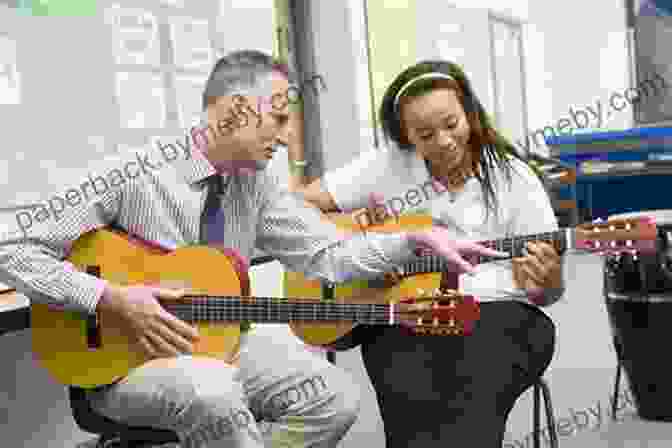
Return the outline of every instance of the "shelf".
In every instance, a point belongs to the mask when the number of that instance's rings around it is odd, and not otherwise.
[[[658,165],[650,165],[644,168],[635,170],[616,170],[609,172],[600,173],[582,174],[577,175],[577,180],[584,180],[603,179],[635,176],[656,175],[672,175],[672,164],[662,166]]]

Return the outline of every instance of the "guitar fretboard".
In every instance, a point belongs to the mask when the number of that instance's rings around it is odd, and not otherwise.
[[[503,252],[507,252],[511,254],[510,258],[514,258],[524,256],[524,250],[527,242],[536,241],[543,241],[551,244],[561,253],[566,250],[566,242],[564,236],[564,230],[499,239],[478,242],[480,245]],[[437,255],[432,254],[421,256],[418,261],[405,265],[403,270],[406,275],[413,275],[418,274],[444,271],[448,266],[445,260],[441,257]],[[499,260],[508,259],[504,257],[475,256],[468,259],[476,264]]]
[[[243,299],[237,296],[188,296],[179,302],[161,302],[165,309],[185,321],[252,321],[260,323],[286,323],[292,321],[349,321],[356,323],[375,325],[389,324],[390,308],[388,304],[356,304],[310,300],[302,301],[296,301],[278,298],[258,297],[251,299]]]

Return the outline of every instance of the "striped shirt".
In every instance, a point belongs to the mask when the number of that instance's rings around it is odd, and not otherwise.
[[[99,162],[80,183],[51,198],[41,207],[16,217],[16,223],[5,223],[6,228],[0,238],[0,281],[10,284],[36,302],[56,303],[93,314],[107,282],[77,270],[65,259],[74,241],[86,232],[113,225],[134,236],[170,249],[199,243],[200,218],[207,193],[204,180],[217,172],[200,151],[183,150],[166,151],[166,147],[104,159]],[[355,278],[373,278],[413,259],[414,255],[406,238],[399,234],[360,234],[345,240],[335,225],[324,220],[319,211],[295,195],[284,190],[266,172],[245,173],[240,171],[222,175],[225,187],[221,199],[225,215],[225,245],[247,260],[252,257],[255,247],[276,258],[291,270],[336,283],[345,282]]]

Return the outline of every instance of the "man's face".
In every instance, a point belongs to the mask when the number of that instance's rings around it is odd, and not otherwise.
[[[261,82],[261,86],[248,94],[221,97],[208,107],[208,121],[211,127],[217,130],[215,144],[208,147],[208,154],[211,161],[220,168],[249,168],[259,170],[264,169],[275,153],[277,144],[288,145],[290,130],[290,117],[287,93],[290,86],[285,76],[280,73],[275,73]]]

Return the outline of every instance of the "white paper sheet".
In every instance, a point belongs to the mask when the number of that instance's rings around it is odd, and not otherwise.
[[[165,127],[166,116],[165,103],[165,90],[161,75],[153,73],[138,73],[118,72],[116,76],[116,91],[120,112],[120,122],[122,127],[137,129],[160,129]]]
[[[213,53],[209,32],[209,24],[207,20],[199,20],[181,17],[172,17],[170,21],[171,39],[174,52],[174,62],[176,66],[189,69],[209,71],[212,65]]]
[[[17,68],[16,41],[5,35],[0,35],[0,104],[11,105],[18,105],[21,101],[21,82],[20,75]]]
[[[160,66],[160,43],[158,37],[158,22],[156,16],[149,12],[141,9],[122,8],[118,5],[114,5],[106,10],[106,22],[112,26],[115,57],[117,64],[130,64]]]

